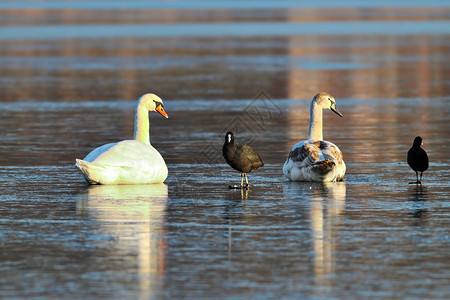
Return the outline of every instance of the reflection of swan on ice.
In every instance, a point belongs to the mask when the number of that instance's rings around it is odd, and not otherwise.
[[[130,255],[130,253],[136,253],[141,297],[149,298],[162,277],[164,270],[165,252],[164,242],[161,237],[165,235],[164,230],[166,207],[168,196],[167,186],[163,184],[153,184],[151,185],[104,185],[90,186],[86,197],[80,196],[77,202],[77,213],[85,214],[91,219],[98,222],[101,234],[113,237],[116,242],[112,251],[111,255]]]
[[[334,272],[335,259],[334,254],[336,251],[336,240],[338,237],[338,231],[335,225],[339,223],[339,219],[345,204],[346,188],[345,183],[324,183],[324,187],[325,193],[313,193],[310,214],[314,253],[315,253],[314,262],[316,278],[323,282],[325,275]]]
[[[293,197],[289,199],[294,199],[300,197],[299,201],[309,201],[310,205],[309,211],[312,246],[314,256],[313,259],[315,278],[319,286],[326,286],[330,284],[326,276],[334,272],[336,247],[336,242],[339,236],[338,225],[342,220],[341,215],[344,209],[346,196],[346,186],[344,182],[307,183],[299,182],[290,182],[285,184],[284,189],[284,197]]]

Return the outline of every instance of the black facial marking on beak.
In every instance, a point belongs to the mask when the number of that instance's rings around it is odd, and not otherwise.
[[[331,106],[331,110],[341,117],[343,117],[343,115],[338,109],[335,104],[333,108],[333,106]]]

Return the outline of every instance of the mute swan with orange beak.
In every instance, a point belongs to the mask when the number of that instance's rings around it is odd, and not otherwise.
[[[133,140],[126,140],[115,143],[106,144],[93,150],[82,160],[76,158],[76,165],[81,171],[86,180],[90,184],[139,184],[162,183],[167,178],[168,170],[164,160],[160,153],[151,145],[149,132],[150,126],[148,113],[155,111],[168,118],[163,106],[163,102],[156,94],[146,94],[138,99],[135,113],[134,136]]]

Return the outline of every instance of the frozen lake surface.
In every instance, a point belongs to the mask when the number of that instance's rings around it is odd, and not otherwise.
[[[126,299],[271,298],[301,299],[336,298],[450,298],[450,208],[449,199],[450,83],[450,8],[432,1],[429,7],[368,6],[353,9],[328,3],[325,7],[291,7],[291,2],[282,1],[279,7],[255,8],[255,2],[210,4],[195,0],[194,8],[172,2],[124,7],[117,0],[105,7],[94,1],[75,7],[46,2],[28,10],[28,3],[0,4],[1,41],[0,58],[0,188],[0,298],[107,298]],[[151,113],[151,141],[165,159],[170,173],[165,184],[141,186],[88,186],[73,163],[99,145],[132,137],[134,104],[139,96],[150,91],[162,96],[169,119]],[[324,111],[324,138],[340,146],[347,166],[346,182],[325,184],[286,182],[281,170],[291,146],[307,137],[310,100],[319,90],[332,93],[344,118]],[[241,175],[226,165],[220,154],[224,136],[229,129],[259,152],[266,165],[248,176],[252,185],[248,191],[230,190],[227,186],[238,183]],[[416,135],[421,135],[431,163],[421,186],[407,184],[416,177],[406,162],[406,154]],[[162,28],[164,34],[147,31]],[[192,31],[180,33],[181,26]]]

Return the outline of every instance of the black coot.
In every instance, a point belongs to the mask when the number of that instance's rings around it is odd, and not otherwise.
[[[243,181],[244,176],[246,181],[246,188],[250,184],[248,183],[247,174],[255,170],[264,165],[260,157],[257,152],[253,150],[250,146],[239,142],[234,142],[234,134],[230,131],[225,134],[225,142],[222,150],[223,156],[228,164],[234,169],[241,172],[241,188],[245,187],[244,186]]]
[[[429,165],[428,155],[425,150],[421,148],[422,142],[422,138],[418,135],[414,140],[413,145],[409,151],[407,155],[407,161],[409,165],[416,173],[416,182],[411,183],[421,184],[422,176],[423,172],[428,169]],[[420,172],[420,181],[419,179],[418,172]]]

